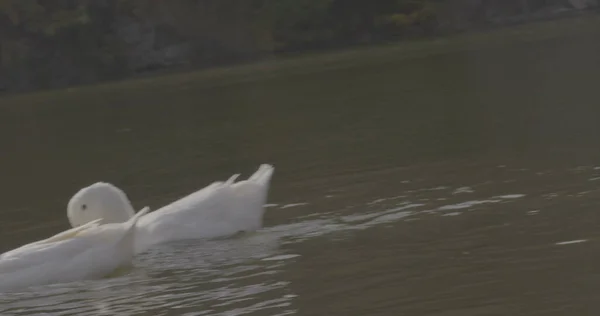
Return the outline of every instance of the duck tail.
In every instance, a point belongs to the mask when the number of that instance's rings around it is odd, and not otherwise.
[[[126,222],[124,223],[125,227],[125,231],[124,234],[119,241],[119,247],[127,253],[131,253],[133,255],[134,251],[136,224],[138,220],[150,210],[149,207],[145,207],[138,212],[131,218]]]
[[[235,181],[240,175],[241,174],[235,174],[229,178],[224,184],[225,185],[232,185]]]
[[[254,182],[263,186],[268,186],[269,184],[274,171],[274,167],[272,165],[268,164],[262,164],[258,169],[249,179],[249,181]]]
[[[72,238],[76,236],[80,233],[90,228],[93,228],[99,226],[102,220],[102,218],[89,222],[83,225],[75,227],[63,232],[57,234],[49,238],[30,244],[31,245],[36,244],[41,244],[55,242]]]

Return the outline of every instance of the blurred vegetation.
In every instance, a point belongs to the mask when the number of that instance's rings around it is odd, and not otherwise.
[[[553,0],[446,0],[379,0],[375,1],[355,0],[187,0],[165,1],[135,0],[0,0],[0,88],[16,91],[65,86],[126,77],[137,73],[160,68],[204,67],[262,58],[283,53],[332,48],[432,35],[462,25],[473,25],[486,20],[490,12],[527,13],[533,9],[547,5]]]

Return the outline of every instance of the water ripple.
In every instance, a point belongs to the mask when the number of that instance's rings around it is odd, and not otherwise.
[[[251,315],[255,314],[286,315],[295,314],[298,309],[294,303],[298,296],[293,292],[290,280],[284,277],[287,268],[306,257],[302,254],[291,250],[289,246],[319,237],[336,236],[340,233],[368,229],[421,218],[425,216],[459,216],[465,210],[486,204],[500,205],[521,200],[526,194],[508,194],[474,198],[475,185],[453,187],[447,186],[434,186],[423,189],[409,190],[385,197],[373,198],[359,205],[349,206],[341,210],[328,210],[299,217],[289,223],[272,226],[257,232],[235,237],[209,241],[184,241],[156,247],[138,257],[134,263],[136,268],[127,274],[116,278],[54,285],[34,288],[27,292],[0,294],[0,315],[26,315],[37,314],[62,315],[80,315],[84,314],[109,315],[148,314],[151,310],[153,315]],[[561,245],[585,242],[581,239],[555,243]],[[281,208],[304,205],[308,203],[283,204]],[[531,211],[522,215],[539,213]],[[541,194],[540,198],[548,197]]]

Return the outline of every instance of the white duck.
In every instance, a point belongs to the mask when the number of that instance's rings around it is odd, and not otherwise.
[[[177,240],[190,239],[213,238],[232,235],[242,231],[253,231],[261,228],[265,204],[270,182],[274,169],[271,165],[263,164],[249,179],[235,182],[239,174],[233,176],[225,182],[216,182],[202,189],[142,217],[137,224],[135,246],[137,254],[156,244]],[[74,228],[101,218],[107,223],[116,223],[126,221],[134,215],[134,210],[127,196],[123,191],[111,184],[102,182],[98,182],[80,190],[69,201],[67,210],[70,223]]]
[[[148,208],[144,208],[127,222],[99,225],[100,220],[93,221],[79,227],[68,230],[43,240],[28,244],[0,255],[0,292],[19,290],[31,286],[55,283],[63,283],[105,277],[119,268],[129,266],[135,253],[134,242],[137,237],[135,233],[135,224],[140,217],[147,213]]]

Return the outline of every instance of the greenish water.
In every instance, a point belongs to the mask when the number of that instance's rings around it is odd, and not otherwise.
[[[17,294],[0,294],[0,315],[85,315],[527,315],[597,315],[600,310],[595,294],[600,290],[600,260],[597,254],[600,195],[600,109],[597,90],[600,77],[600,46],[592,35],[585,34],[530,42],[516,42],[500,47],[447,52],[420,58],[389,60],[368,65],[277,77],[206,88],[187,79],[177,86],[171,77],[168,87],[133,85],[128,89],[103,88],[101,93],[65,92],[59,97],[20,97],[0,99],[0,215],[0,252],[67,228],[65,209],[69,197],[81,187],[97,181],[109,181],[125,189],[137,208],[147,204],[153,209],[217,180],[238,172],[251,173],[261,162],[273,163],[276,168],[263,231],[222,240],[189,242],[161,246],[137,258],[132,272],[112,279],[44,287]],[[585,242],[560,244],[574,239]]]

